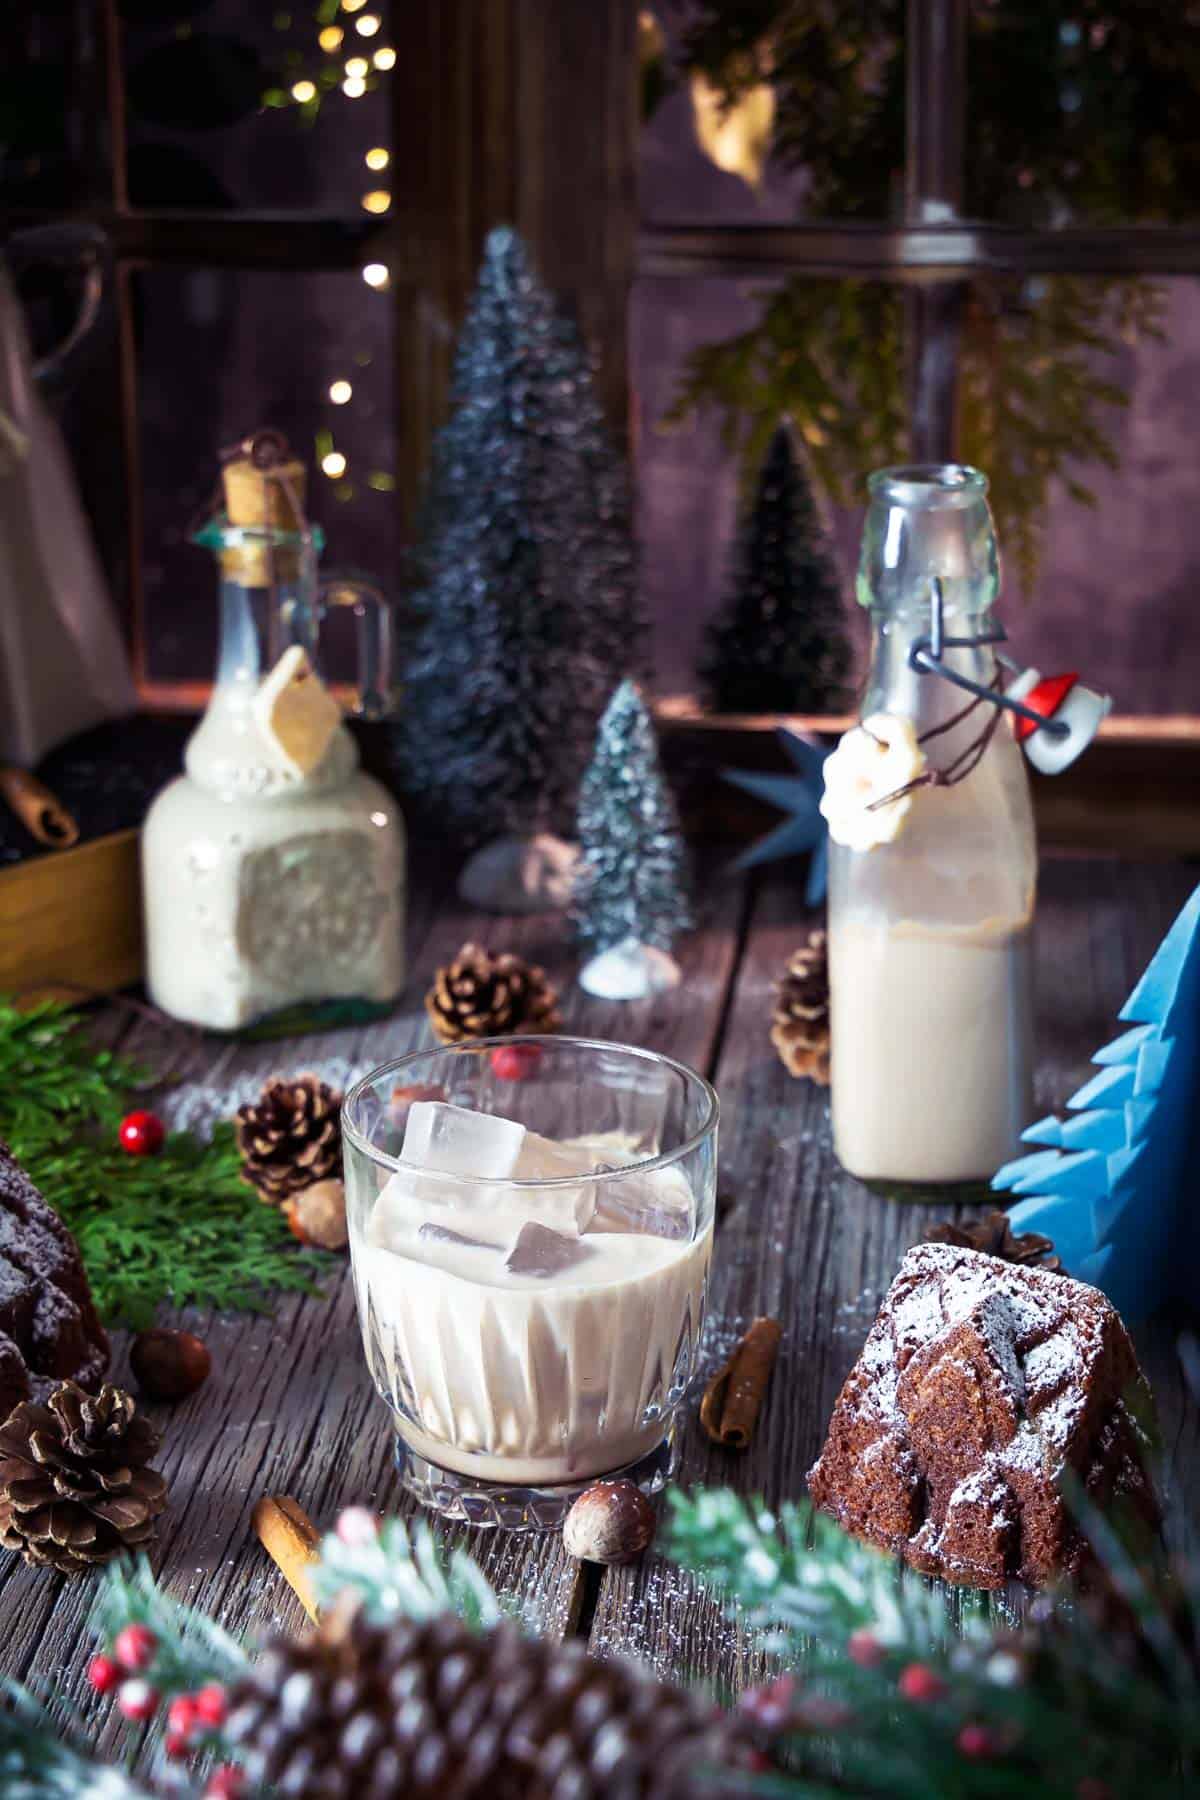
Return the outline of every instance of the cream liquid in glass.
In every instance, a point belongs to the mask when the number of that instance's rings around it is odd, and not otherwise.
[[[430,1220],[441,1230],[437,1208],[412,1200],[400,1185],[381,1194],[353,1260],[369,1366],[380,1392],[390,1397],[404,1441],[429,1461],[480,1481],[545,1485],[576,1482],[629,1465],[655,1448],[690,1376],[703,1315],[712,1240],[711,1222],[695,1238],[616,1228],[632,1220],[604,1216],[603,1205],[578,1238],[576,1261],[551,1273],[512,1272],[504,1256],[512,1227],[483,1209],[466,1221],[456,1212],[445,1213],[446,1235],[430,1236]],[[634,1217],[658,1206],[684,1230],[696,1204],[683,1173],[668,1166],[614,1184],[631,1192]],[[611,1143],[599,1143],[600,1159],[613,1155]],[[453,1233],[486,1240],[453,1242]]]

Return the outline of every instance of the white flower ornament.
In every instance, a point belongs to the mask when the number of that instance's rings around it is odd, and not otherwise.
[[[844,734],[824,766],[824,791],[819,807],[828,824],[832,840],[856,851],[865,851],[896,839],[912,804],[912,792],[899,792],[924,775],[928,761],[919,743],[913,721],[903,716],[875,713]]]

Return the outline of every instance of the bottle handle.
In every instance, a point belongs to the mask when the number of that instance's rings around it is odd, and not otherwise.
[[[377,719],[387,716],[392,709],[393,619],[392,610],[382,591],[371,583],[355,578],[334,578],[319,587],[318,623],[332,607],[349,607],[354,610],[356,621],[357,687],[353,708],[354,715],[366,719]]]

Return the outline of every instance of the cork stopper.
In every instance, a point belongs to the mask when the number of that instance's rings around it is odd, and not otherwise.
[[[306,497],[306,468],[299,460],[290,459],[263,468],[248,454],[223,465],[222,478],[227,516],[231,524],[243,527],[271,528],[295,534],[301,527]],[[297,518],[297,506],[302,516]]]
[[[237,453],[223,462],[221,473],[227,519],[231,526],[263,534],[262,538],[222,549],[221,565],[225,576],[249,587],[269,587],[278,582],[296,580],[301,565],[294,539],[305,525],[307,467],[290,454],[286,439],[279,433],[263,429],[246,440]],[[286,534],[290,542],[285,546],[273,542],[274,533]]]

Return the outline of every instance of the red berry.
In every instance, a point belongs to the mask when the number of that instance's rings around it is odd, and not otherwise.
[[[218,1684],[213,1683],[202,1687],[192,1698],[196,1718],[205,1726],[218,1727],[223,1724],[228,1712],[228,1702],[225,1689]]]
[[[1001,1746],[995,1734],[986,1726],[976,1723],[968,1723],[961,1728],[956,1741],[960,1753],[971,1760],[987,1760],[999,1754]]]
[[[163,1746],[166,1757],[172,1760],[184,1760],[192,1754],[192,1745],[187,1735],[175,1732],[169,1732],[165,1736]]]
[[[106,1655],[98,1654],[92,1657],[88,1665],[87,1676],[89,1683],[98,1693],[105,1694],[115,1688],[121,1678],[119,1666],[114,1659]]]
[[[901,1673],[898,1684],[900,1693],[908,1700],[920,1703],[929,1703],[941,1699],[948,1691],[946,1682],[929,1666],[917,1663],[909,1663]]]
[[[199,1717],[195,1699],[188,1695],[179,1695],[170,1702],[167,1713],[167,1728],[169,1732],[185,1738],[194,1728]]]
[[[204,1790],[205,1800],[240,1800],[246,1791],[246,1780],[243,1770],[233,1763],[219,1766],[212,1774]]]
[[[121,1123],[118,1136],[122,1148],[132,1155],[152,1155],[161,1149],[165,1139],[165,1128],[160,1118],[151,1111],[138,1110],[127,1115]]]
[[[118,1692],[116,1704],[123,1716],[132,1721],[143,1722],[150,1719],[158,1708],[160,1695],[146,1680],[137,1677],[123,1681]]]
[[[535,1072],[542,1055],[541,1046],[537,1044],[514,1042],[493,1048],[490,1055],[491,1069],[498,1079],[509,1081],[522,1081],[530,1078]]]
[[[1113,1792],[1107,1783],[1097,1777],[1087,1776],[1080,1780],[1075,1790],[1078,1800],[1113,1800]]]
[[[847,1652],[852,1661],[862,1668],[876,1668],[883,1662],[886,1656],[885,1647],[869,1629],[859,1628],[852,1633],[847,1641]]]
[[[794,1712],[798,1687],[795,1676],[785,1674],[745,1692],[739,1701],[740,1709],[751,1717],[756,1724],[768,1730],[775,1731],[782,1729]]]
[[[141,1623],[132,1623],[123,1628],[117,1635],[113,1644],[113,1655],[122,1669],[131,1673],[144,1671],[152,1665],[158,1646],[157,1636],[149,1627]]]

